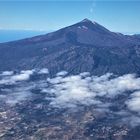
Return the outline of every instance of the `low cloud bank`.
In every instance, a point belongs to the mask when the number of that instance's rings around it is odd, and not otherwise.
[[[88,72],[84,72],[77,75],[69,75],[66,71],[62,71],[56,74],[56,76],[50,79],[48,76],[49,71],[45,68],[41,69],[25,70],[16,73],[12,71],[5,71],[0,74],[0,101],[12,105],[26,101],[31,100],[34,95],[33,90],[38,89],[39,94],[44,94],[46,98],[46,103],[49,99],[49,107],[75,109],[82,105],[83,106],[92,106],[96,109],[102,111],[107,111],[123,117],[124,121],[128,120],[127,121],[134,125],[140,124],[140,78],[133,74],[128,74],[121,76],[117,76],[110,73],[100,76],[93,76]],[[125,94],[125,98],[123,103],[126,108],[122,108],[116,112],[110,109],[111,106],[117,106],[115,101],[117,96],[121,96]],[[35,82],[30,76],[37,76]],[[12,88],[8,86],[12,84]],[[47,75],[45,76],[39,76],[41,75]]]
[[[48,92],[54,94],[56,97],[53,99],[52,100],[51,105],[53,105],[57,107],[74,107],[78,104],[88,105],[95,104],[97,105],[103,103],[96,97],[114,98],[115,96],[125,94],[125,92],[130,91],[140,90],[140,78],[138,78],[134,75],[132,74],[128,74],[123,76],[117,77],[113,76],[113,74],[109,73],[99,77],[95,76],[90,76],[90,74],[88,73],[82,73],[78,75],[68,76],[64,77],[59,75],[54,78],[50,79],[48,79],[48,81],[51,85]],[[130,106],[129,104],[128,107]]]
[[[113,75],[112,73],[108,73],[104,75],[97,77],[99,76],[91,76],[89,72],[85,72],[81,73],[78,75],[70,75],[70,77],[66,71],[62,71],[56,74],[57,75],[53,78],[43,79],[38,79],[39,82],[36,81],[29,81],[30,77],[33,75],[48,74],[49,72],[47,68],[42,68],[44,69],[40,69],[34,70],[36,69],[28,70],[23,70],[18,73],[13,74],[15,73],[12,71],[6,71],[1,73],[0,85],[14,84],[15,85],[20,83],[20,85],[24,85],[25,83],[29,83],[29,86],[31,82],[37,87],[40,88],[42,92],[46,91],[45,92],[53,95],[54,96],[51,100],[50,106],[51,105],[59,108],[64,107],[62,108],[76,107],[81,104],[82,105],[97,105],[101,106],[102,102],[99,98],[99,97],[110,98],[112,99],[119,95],[125,94],[125,92],[129,91],[133,92],[132,93],[130,97],[125,103],[127,105],[128,109],[135,111],[140,111],[140,78],[136,77],[136,75],[132,74],[123,75],[118,77]],[[25,85],[28,86],[28,84]],[[25,91],[24,88],[23,91]]]

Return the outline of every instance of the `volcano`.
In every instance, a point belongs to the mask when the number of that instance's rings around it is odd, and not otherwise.
[[[67,71],[71,74],[75,74],[87,71],[95,75],[101,75],[110,72],[114,73],[119,75],[129,73],[135,73],[140,74],[140,40],[139,35],[124,35],[120,33],[116,33],[111,31],[107,29],[101,25],[95,22],[93,22],[88,19],[81,20],[82,21],[70,26],[60,29],[60,30],[43,35],[33,37],[11,42],[3,43],[0,44],[0,71],[9,70],[15,70],[17,69],[22,70],[24,69],[43,68],[45,67],[49,69],[51,75],[55,74],[60,71],[63,70]]]

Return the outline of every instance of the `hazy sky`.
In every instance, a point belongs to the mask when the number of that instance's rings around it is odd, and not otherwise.
[[[19,0],[14,1],[12,0],[9,1],[5,0],[0,0],[0,29],[20,29],[31,30],[46,30],[46,31],[59,29],[59,28],[67,26],[75,23],[80,21],[85,18],[88,18],[95,21],[113,31],[121,32],[126,33],[135,33],[140,32],[140,0],[135,1],[133,0],[120,0],[116,1],[98,0],[96,1],[90,0],[45,0],[41,1],[37,0],[27,0],[23,1]]]

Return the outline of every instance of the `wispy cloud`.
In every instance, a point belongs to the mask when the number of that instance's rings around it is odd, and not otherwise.
[[[89,11],[92,15],[95,11],[96,3],[96,1],[91,1],[91,5]]]

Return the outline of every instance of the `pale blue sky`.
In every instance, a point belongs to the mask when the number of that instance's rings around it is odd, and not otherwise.
[[[18,0],[16,1],[10,0],[12,1],[4,1],[0,0],[0,29],[9,29],[32,30],[43,30],[47,31],[54,30],[73,24],[80,21],[85,18],[88,18],[95,21],[113,31],[127,33],[139,33],[140,31],[140,1],[138,0],[137,1],[133,0],[123,0],[114,1],[109,0],[109,1],[105,0],[101,1],[102,0],[91,1],[93,0],[81,0],[83,1],[77,0],[48,0],[50,1],[46,0],[41,1],[37,0],[33,1],[34,0],[28,1],[29,0],[22,1]]]

